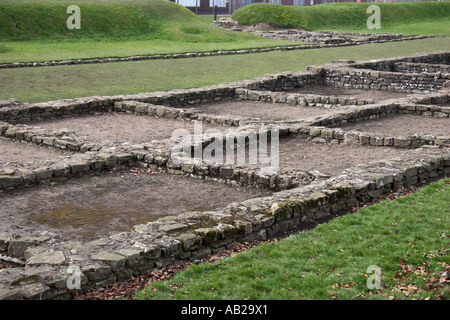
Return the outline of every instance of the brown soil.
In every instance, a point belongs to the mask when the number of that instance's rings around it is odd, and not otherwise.
[[[405,137],[417,133],[450,136],[450,118],[435,118],[424,116],[402,114],[359,122],[345,125],[340,127],[345,130],[353,130],[365,132],[374,132],[382,134],[387,134],[395,136],[403,136]]]
[[[35,122],[29,125],[37,126],[52,130],[67,129],[71,131],[75,131],[79,136],[98,141],[102,141],[138,143],[148,142],[155,140],[170,139],[174,130],[179,129],[186,129],[193,133],[194,131],[194,123],[192,122],[160,118],[156,118],[151,116],[141,116],[132,114],[120,113],[109,113],[107,114],[100,114],[54,119],[45,121]],[[202,123],[203,131],[210,128],[226,130],[224,126],[215,126]]]
[[[401,157],[408,150],[385,147],[364,146],[347,144],[334,144],[310,141],[294,138],[282,138],[279,142],[279,146],[278,151],[279,157],[278,167],[288,172],[292,169],[307,171],[317,171],[323,174],[331,176],[340,174],[343,170],[372,161],[389,159]],[[269,159],[269,163],[262,164],[260,160],[260,154],[258,149],[257,154],[257,164],[250,164],[249,153],[249,147],[245,149],[246,155],[245,160],[245,164],[239,164],[258,168],[262,167],[277,166],[273,156],[272,147],[269,142],[266,155]],[[228,162],[224,150],[222,164],[234,164],[238,164],[237,152],[235,148],[234,158],[233,163]]]
[[[402,98],[407,97],[407,93],[394,92],[388,91],[370,90],[354,89],[339,87],[335,87],[323,85],[319,86],[306,86],[301,88],[297,88],[288,92],[329,96],[349,98],[364,99],[373,99],[378,101],[396,98]]]
[[[69,240],[87,240],[104,236],[110,232],[129,231],[133,225],[152,221],[164,216],[177,215],[187,211],[205,211],[226,206],[231,203],[270,194],[268,191],[251,188],[232,187],[222,183],[166,174],[136,174],[129,171],[106,173],[97,176],[89,176],[73,179],[48,186],[2,192],[0,199],[0,232],[26,234],[33,230],[44,230],[54,232]]]
[[[0,167],[4,166],[11,162],[16,162],[25,163],[49,159],[53,160],[58,157],[63,156],[68,153],[61,150],[48,147],[44,146],[40,146],[28,143],[23,143],[15,141],[2,137],[0,137]]]
[[[280,167],[285,168],[295,168],[310,171],[315,170],[328,175],[338,175],[345,169],[372,161],[401,157],[406,151],[392,148],[375,147],[341,144],[331,144],[311,142],[299,139],[289,138],[280,141],[279,154]]]
[[[295,120],[299,119],[306,120],[311,120],[321,116],[331,115],[346,109],[342,108],[333,108],[309,107],[291,106],[286,104],[254,101],[232,101],[226,102],[204,104],[194,107],[204,113],[219,115],[227,115],[261,119],[262,120]]]

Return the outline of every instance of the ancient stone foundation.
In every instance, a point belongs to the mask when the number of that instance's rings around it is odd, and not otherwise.
[[[450,175],[450,129],[449,82],[449,52],[434,53],[362,62],[340,61],[321,66],[312,66],[303,72],[290,72],[215,86],[195,89],[103,97],[93,97],[28,104],[13,100],[0,102],[0,143],[5,143],[5,161],[0,156],[0,191],[6,194],[13,192],[25,192],[77,177],[89,177],[98,173],[136,168],[225,183],[234,187],[257,188],[270,191],[270,195],[246,200],[210,211],[189,211],[136,225],[129,230],[87,241],[66,241],[59,234],[37,228],[31,233],[0,233],[0,259],[15,267],[0,269],[0,299],[68,299],[76,293],[126,279],[166,265],[200,259],[241,242],[267,238],[294,229],[300,230],[311,221],[331,217],[348,212],[360,202],[368,203],[389,192],[413,185],[421,185]],[[194,150],[203,150],[218,141],[224,146],[230,140],[235,144],[248,138],[249,134],[279,136],[280,146],[291,146],[298,142],[314,146],[332,145],[347,148],[354,146],[386,151],[387,156],[373,161],[359,162],[333,175],[302,167],[302,161],[291,167],[281,167],[262,170],[261,166],[247,164],[241,165],[207,162],[194,157]],[[94,133],[85,134],[81,131],[67,128],[49,129],[51,122],[112,114],[118,117],[126,115],[166,122],[175,129],[183,124],[200,123],[217,129],[214,134],[206,134],[199,140],[182,144],[172,137],[138,142],[120,140],[121,132],[116,133],[119,138],[104,139]],[[391,119],[398,116],[409,116],[418,123],[430,121],[430,129],[402,135],[344,129],[347,125],[357,124],[363,126],[370,120]],[[39,147],[41,151],[52,150],[59,153],[52,157],[36,160],[8,158],[8,142],[24,148]],[[300,115],[278,120],[271,119],[270,110],[279,107],[287,108]],[[208,107],[233,103],[236,113],[212,113]],[[261,116],[249,116],[249,109],[240,108],[242,102],[261,109]],[[321,94],[314,91],[319,87],[325,90],[335,90],[330,94]],[[80,288],[68,286],[75,278]],[[401,156],[388,156],[395,151]],[[434,123],[444,129],[435,130]]]

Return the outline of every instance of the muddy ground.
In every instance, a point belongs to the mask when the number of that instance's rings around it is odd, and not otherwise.
[[[71,179],[67,181],[55,183],[49,186],[36,186],[20,190],[6,191],[0,194],[0,231],[12,234],[28,234],[32,230],[44,230],[54,232],[69,240],[89,240],[104,236],[111,232],[129,231],[134,225],[151,221],[166,216],[175,216],[187,211],[206,211],[227,206],[231,203],[271,194],[269,191],[251,188],[232,187],[223,183],[197,179],[182,176],[158,173],[153,174],[143,173],[137,174],[127,170]]]
[[[404,98],[409,95],[406,93],[397,92],[374,90],[351,89],[349,88],[328,86],[324,85],[317,86],[307,86],[300,88],[296,88],[289,91],[293,93],[310,94],[329,96],[338,97],[350,98],[363,99],[373,99],[376,101],[383,101],[381,100]]]
[[[0,137],[0,168],[6,166],[12,162],[26,163],[50,159],[52,160],[72,154],[69,152],[58,149],[45,146],[41,146],[25,142],[14,141],[8,138]]]
[[[369,120],[356,123],[347,124],[339,127],[345,130],[353,130],[365,132],[371,132],[396,136],[401,136],[406,137],[417,133],[426,134],[450,136],[450,118],[436,118],[425,116],[402,114],[392,116]]]
[[[91,140],[116,142],[123,143],[127,142],[135,144],[139,143],[150,142],[154,140],[171,139],[173,132],[177,129],[186,129],[193,133],[194,131],[194,122],[160,118],[156,118],[152,116],[145,116],[122,113],[105,113],[103,114],[88,115],[54,119],[31,123],[30,126],[37,126],[52,130],[68,129],[70,131],[74,131],[80,136]],[[203,131],[211,128],[223,130],[227,128],[223,126],[218,126],[202,123]]]
[[[278,149],[269,143],[266,149],[261,151],[256,148],[252,158],[249,157],[250,149],[248,145],[245,149],[245,163],[239,163],[242,165],[258,167],[256,168],[274,166],[289,172],[289,170],[284,169],[295,169],[305,171],[317,171],[328,176],[332,176],[341,174],[343,170],[357,165],[379,160],[385,160],[402,157],[409,150],[386,147],[365,146],[357,145],[317,142],[291,137],[279,139]],[[234,150],[234,157],[232,161],[227,160],[227,152],[223,151],[222,164],[236,164],[238,160],[237,154],[242,151]],[[267,162],[261,162],[261,153],[269,158]],[[276,157],[271,157],[278,151],[279,156],[277,165]],[[256,159],[257,163],[252,163],[250,159]]]
[[[334,107],[330,108],[314,107],[306,107],[294,106],[286,104],[269,102],[251,101],[243,100],[245,101],[234,101],[215,103],[203,104],[199,106],[195,106],[195,109],[202,111],[200,112],[216,115],[228,115],[255,118],[263,120],[313,120],[319,117],[335,114],[346,110],[350,110],[352,107]]]

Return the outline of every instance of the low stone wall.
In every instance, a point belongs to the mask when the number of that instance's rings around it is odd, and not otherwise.
[[[224,50],[205,52],[198,52],[175,54],[167,54],[123,57],[117,58],[102,58],[86,59],[66,60],[35,62],[17,62],[0,64],[0,69],[6,69],[30,67],[36,67],[59,66],[67,65],[90,64],[125,62],[151,60],[170,59],[196,58],[226,55],[247,54],[280,51],[302,50],[329,47],[339,46],[339,44],[323,44],[319,45],[315,44],[307,44],[303,45],[297,45],[259,48],[235,50]],[[422,39],[426,37],[411,37],[403,40],[411,40]]]
[[[446,118],[450,117],[450,109],[447,107],[442,107],[435,105],[412,104],[405,99],[400,99],[401,102],[387,103],[379,103],[365,106],[352,111],[346,111],[332,116],[324,117],[310,123],[313,126],[318,126],[337,127],[341,125],[372,119],[384,117],[397,114],[408,114],[420,116],[427,116],[437,118]],[[431,97],[427,99],[432,99]]]
[[[420,73],[406,73],[398,72],[376,71],[368,69],[359,69],[339,68],[334,69],[330,68],[325,68],[325,83],[332,86],[359,89],[389,91],[403,92],[408,93],[428,91],[439,91],[450,78],[450,74]]]
[[[0,254],[6,255],[24,267],[2,270],[0,299],[47,299],[68,298],[77,292],[83,292],[94,286],[101,286],[123,280],[135,275],[149,272],[155,268],[171,264],[197,260],[229,247],[238,242],[267,238],[296,227],[301,229],[304,224],[310,221],[334,216],[348,211],[360,202],[370,202],[389,191],[439,178],[450,174],[450,156],[444,154],[437,149],[427,150],[418,157],[406,159],[376,162],[350,169],[338,177],[290,190],[276,193],[271,196],[249,200],[211,212],[187,212],[179,216],[135,226],[132,231],[120,233],[86,243],[59,241],[57,236],[47,233],[37,233],[28,237],[12,237],[8,235],[0,235]],[[74,269],[79,280],[80,290],[68,289],[67,283],[73,279]]]
[[[398,63],[394,63],[394,70],[391,70],[397,72],[420,73],[450,73],[450,67],[449,65],[437,64],[415,63],[402,62]]]
[[[73,99],[67,99],[42,103],[28,104],[21,104],[17,101],[0,103],[0,121],[6,121],[10,123],[24,123],[52,118],[111,111],[115,103],[127,100],[179,108],[218,101],[227,101],[235,99],[243,99],[269,101],[302,105],[341,104],[367,104],[373,102],[369,99],[353,99],[345,100],[332,97],[304,96],[288,93],[267,93],[268,90],[273,92],[287,91],[305,86],[324,85],[360,89],[408,92],[436,91],[441,89],[450,78],[450,73],[422,73],[418,74],[357,69],[357,67],[368,67],[384,63],[389,65],[406,61],[419,61],[426,60],[441,61],[448,59],[449,53],[444,52],[439,54],[432,54],[428,60],[425,55],[398,58],[392,61],[379,60],[363,63],[357,65],[348,61],[337,61],[336,63],[318,67],[310,67],[308,71],[298,72],[287,72],[274,75],[267,75],[260,78],[201,88],[129,95],[107,96],[97,96]],[[258,93],[254,91],[263,91],[266,93]]]
[[[305,139],[310,139],[315,142],[329,143],[333,142],[349,144],[354,144],[366,146],[395,147],[393,148],[413,149],[425,146],[429,146],[433,145],[437,146],[450,144],[450,136],[438,136],[419,134],[407,137],[401,137],[376,133],[362,132],[354,130],[347,131],[339,128],[314,127],[299,129],[300,136]]]
[[[312,94],[289,93],[285,92],[259,91],[244,89],[236,89],[236,97],[241,100],[260,101],[266,102],[281,103],[292,105],[297,105],[301,107],[325,107],[323,108],[337,107],[345,105],[361,105],[372,104],[376,101],[373,99],[363,99],[340,97]]]
[[[261,91],[279,91],[290,90],[295,88],[299,88],[310,85],[320,85],[324,84],[323,70],[321,68],[303,72],[287,72],[276,75],[268,75],[262,78],[255,79],[255,81],[246,81],[242,87],[247,89]]]
[[[445,93],[440,93],[432,95],[428,95],[423,97],[419,97],[415,98],[414,103],[418,104],[429,105],[434,105],[438,106],[449,105],[450,103],[450,93],[447,93],[443,92]]]
[[[63,117],[78,115],[92,114],[100,112],[107,112],[113,109],[114,103],[126,100],[131,100],[150,103],[156,105],[175,106],[180,107],[216,101],[228,100],[234,97],[234,89],[240,84],[231,84],[229,85],[215,86],[196,89],[184,90],[175,90],[168,92],[147,93],[131,95],[105,96],[98,96],[73,99],[69,99],[32,104],[26,104],[18,106],[4,107],[0,109],[0,121],[6,121],[10,123],[24,123],[44,120],[52,118]]]
[[[307,44],[284,46],[258,48],[235,50],[224,50],[204,52],[197,52],[174,54],[140,55],[139,56],[119,57],[84,59],[79,59],[36,62],[24,62],[0,63],[0,69],[7,69],[31,67],[41,67],[71,65],[108,63],[126,62],[150,60],[171,59],[196,58],[225,55],[247,54],[280,51],[302,50],[333,47],[348,46],[363,44],[380,43],[396,41],[418,40],[433,37],[431,36],[415,36],[403,37],[402,35],[388,34],[378,35],[356,34],[348,34],[342,33],[343,39],[331,38],[339,33],[323,32],[319,33],[321,37],[325,36],[326,40],[318,42],[321,44]],[[290,39],[294,41],[316,42],[318,41],[309,41],[316,38],[317,36],[311,39],[305,38]],[[364,37],[354,41],[355,36]]]
[[[206,114],[196,109],[192,108],[169,107],[165,106],[158,106],[144,102],[132,101],[121,101],[114,104],[113,110],[119,112],[134,113],[140,115],[145,115],[154,116],[160,118],[171,119],[175,119],[183,121],[202,121],[202,122],[220,125],[225,125],[233,127],[236,126],[245,125],[252,118],[235,116],[227,116]]]
[[[146,93],[131,95],[105,96],[98,96],[82,98],[53,101],[42,103],[29,104],[17,105],[19,104],[10,105],[0,108],[0,121],[5,121],[11,123],[24,123],[43,120],[52,118],[86,114],[92,114],[98,112],[107,112],[113,109],[115,103],[127,100],[149,103],[155,105],[161,105],[172,107],[182,108],[186,106],[194,106],[200,104],[221,101],[228,101],[236,98],[235,89],[243,87],[261,90],[261,89],[275,91],[286,90],[307,85],[323,84],[322,74],[317,72],[299,72],[297,73],[285,73],[274,75],[268,75],[262,78],[242,81],[221,85],[194,89],[178,90],[167,92]]]
[[[24,141],[35,144],[58,148],[58,149],[83,152],[92,151],[98,151],[101,147],[91,142],[87,142],[71,132],[64,130],[54,131],[43,129],[38,129],[22,125],[15,126],[4,122],[0,122],[0,136],[2,136],[19,141]]]
[[[355,111],[344,112],[339,114],[314,121],[310,124],[311,128],[308,133],[301,129],[306,138],[311,138],[316,141],[345,143],[376,146],[381,146],[403,148],[417,148],[426,145],[446,145],[450,143],[450,136],[438,136],[422,134],[417,134],[406,137],[399,137],[383,134],[354,131],[347,131],[338,127],[342,125],[366,120],[386,117],[397,114],[409,114],[419,116],[441,118],[446,118],[450,117],[450,109],[448,108],[431,105],[401,104],[392,103],[390,104],[376,104],[365,107]]]
[[[395,67],[397,64],[408,63],[416,64],[418,63],[432,65],[450,65],[450,53],[447,51],[439,51],[432,53],[425,53],[417,54],[413,56],[403,56],[371,60],[369,61],[354,62],[354,61],[349,62],[349,67],[354,68],[368,69],[384,71],[395,71]]]

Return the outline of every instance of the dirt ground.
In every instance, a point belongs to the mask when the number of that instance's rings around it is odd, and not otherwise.
[[[307,86],[300,88],[296,88],[288,92],[292,92],[306,94],[312,94],[346,98],[367,99],[373,99],[376,101],[378,101],[396,98],[403,98],[409,95],[406,93],[397,92],[374,90],[370,90],[354,89],[339,87],[335,87],[323,85],[318,86]]]
[[[340,174],[345,169],[372,161],[396,158],[401,157],[408,150],[385,147],[378,147],[343,144],[334,144],[309,141],[297,138],[290,137],[280,139],[278,148],[278,167],[282,169],[296,169],[306,171],[316,171],[331,176]],[[257,164],[250,163],[249,150],[248,145],[245,150],[245,164],[240,163],[240,165],[259,167],[272,165],[277,166],[275,161],[276,157],[272,157],[273,152],[277,151],[275,147],[272,151],[272,145],[269,143],[267,147],[267,153],[262,153],[268,157],[269,163],[261,163],[259,150],[254,153],[253,159],[257,157]],[[238,164],[237,152],[239,152],[235,149],[233,163],[227,162],[227,154],[225,150],[223,153],[222,164]]]
[[[434,118],[425,116],[402,114],[392,116],[359,122],[345,125],[340,127],[345,130],[353,130],[365,132],[374,132],[382,134],[387,134],[395,136],[408,136],[416,133],[427,134],[450,136],[450,118]]]
[[[401,149],[365,146],[342,144],[334,144],[315,142],[294,138],[282,138],[279,142],[278,152],[279,156],[278,167],[284,169],[296,169],[306,171],[317,171],[323,174],[331,176],[340,174],[345,169],[372,161],[396,158],[401,157],[407,150]],[[272,156],[272,147],[269,143],[266,153],[270,160],[272,165],[277,164]],[[269,166],[269,164],[261,164],[258,156],[258,163],[251,165],[256,167]],[[246,165],[250,165],[249,160],[249,150],[247,146],[246,151]],[[226,163],[226,153],[224,153],[223,163]],[[235,152],[235,163],[237,162],[236,151]]]
[[[345,107],[335,108],[309,107],[291,106],[287,104],[244,100],[245,101],[235,101],[215,103],[204,104],[194,107],[198,110],[205,113],[217,115],[227,115],[257,118],[263,120],[294,120],[298,119],[307,120],[312,120],[318,117],[329,115],[344,111]]]
[[[159,118],[122,113],[107,113],[100,114],[62,118],[31,123],[30,126],[37,126],[52,130],[67,129],[71,131],[75,131],[79,136],[98,141],[103,141],[118,142],[122,143],[127,142],[134,144],[148,142],[155,140],[170,139],[175,129],[186,129],[190,132],[194,133],[194,123],[186,121]],[[210,128],[226,130],[225,126],[218,126],[202,123],[203,131]]]
[[[27,234],[31,230],[44,230],[54,232],[69,240],[88,240],[104,236],[110,232],[129,231],[133,225],[153,221],[164,216],[177,215],[187,211],[207,211],[226,206],[233,202],[271,194],[267,191],[251,188],[232,187],[222,183],[166,174],[131,173],[129,170],[92,176],[77,178],[47,186],[34,187],[0,193],[0,232]]]
[[[322,173],[330,175],[338,175],[344,170],[359,164],[363,164],[371,161],[378,160],[389,159],[399,157],[406,152],[403,150],[390,148],[337,144],[331,144],[311,142],[298,139],[291,138],[281,140],[279,150],[280,167],[286,167],[297,168],[309,171],[316,170]]]
[[[32,162],[40,160],[53,159],[63,156],[69,154],[61,150],[44,146],[40,146],[28,143],[23,143],[15,141],[2,137],[0,137],[0,167],[4,166],[11,162]]]

